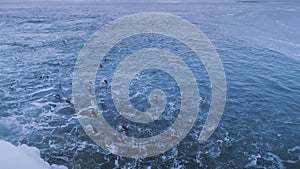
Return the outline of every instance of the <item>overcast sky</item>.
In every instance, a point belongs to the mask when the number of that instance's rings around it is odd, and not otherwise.
[[[52,1],[67,2],[75,2],[73,1],[82,2],[95,2],[112,3],[129,3],[127,2],[134,3],[146,3],[157,2],[174,3],[192,3],[213,2],[233,2],[237,0],[0,0],[0,2],[3,1],[9,2],[13,1],[18,2],[48,2]]]

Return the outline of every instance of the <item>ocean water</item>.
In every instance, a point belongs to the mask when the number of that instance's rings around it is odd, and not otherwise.
[[[257,3],[253,2],[217,3],[194,3],[190,4],[164,3],[133,4],[129,3],[116,4],[86,3],[18,3],[0,2],[0,139],[8,141],[16,145],[25,144],[39,148],[44,159],[51,164],[65,165],[69,168],[230,168],[300,168],[300,33],[297,26],[300,26],[300,3]],[[102,149],[87,136],[80,125],[73,106],[72,91],[72,75],[74,66],[80,51],[90,36],[107,23],[124,15],[150,11],[163,12],[177,15],[193,23],[205,33],[217,50],[224,67],[227,83],[227,98],[224,113],[218,128],[209,140],[201,144],[197,141],[210,105],[210,82],[203,64],[189,53],[188,49],[174,39],[151,34],[129,38],[112,48],[103,65],[104,71],[98,71],[96,83],[97,100],[99,105],[103,100],[110,110],[115,110],[110,96],[109,85],[115,67],[126,54],[143,47],[155,47],[172,50],[186,60],[195,74],[202,98],[199,115],[193,128],[186,138],[175,147],[160,155],[143,159],[135,159],[120,157]],[[162,129],[167,129],[175,119],[179,100],[178,89],[173,79],[160,70],[149,70],[141,73],[134,81],[130,95],[136,108],[143,110],[149,108],[147,97],[153,88],[159,88],[165,91],[171,104],[167,109],[176,113],[166,115],[155,125],[139,125],[131,123],[117,114],[104,114],[107,121],[116,128],[121,121],[129,126],[128,136],[137,137],[146,137],[159,134]],[[144,85],[153,79],[159,81]],[[103,81],[108,80],[107,86]]]

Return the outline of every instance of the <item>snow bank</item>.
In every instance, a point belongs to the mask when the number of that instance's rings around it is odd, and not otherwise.
[[[8,142],[0,140],[0,168],[3,169],[55,169],[66,169],[68,168],[64,166],[52,165],[51,166],[40,157],[40,150],[34,147],[30,147],[26,145],[17,146],[17,147]]]

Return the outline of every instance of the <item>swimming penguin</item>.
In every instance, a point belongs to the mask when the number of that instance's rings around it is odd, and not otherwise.
[[[124,125],[119,125],[117,129],[119,130],[117,131],[125,132],[123,131],[128,131],[128,127]]]

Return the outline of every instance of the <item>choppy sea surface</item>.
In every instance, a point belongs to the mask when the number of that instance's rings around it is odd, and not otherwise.
[[[247,1],[243,2],[210,4],[206,3],[181,4],[163,3],[136,4],[64,3],[18,3],[0,2],[0,139],[8,141],[16,145],[23,144],[38,147],[41,151],[41,156],[51,164],[65,165],[69,168],[190,168],[300,168],[300,3],[259,3]],[[111,49],[103,64],[104,71],[97,72],[98,99],[100,105],[103,100],[109,108],[115,109],[109,96],[109,91],[105,86],[109,85],[115,67],[128,52],[147,46],[172,50],[188,62],[196,75],[202,99],[199,115],[193,128],[186,138],[174,148],[160,155],[143,159],[135,159],[120,157],[102,149],[85,134],[76,117],[72,97],[72,74],[75,63],[81,49],[89,38],[104,25],[117,18],[129,14],[150,11],[163,12],[177,15],[193,23],[205,33],[217,50],[224,67],[227,83],[227,100],[223,116],[217,129],[210,139],[201,145],[197,141],[210,105],[210,81],[201,61],[187,55],[188,49],[175,40],[151,34],[129,38],[121,42]],[[132,83],[131,101],[140,109],[148,109],[147,94],[154,88],[160,88],[167,93],[168,101],[175,102],[168,109],[173,112],[178,109],[178,89],[174,81],[164,73],[156,70],[150,70],[140,74]],[[128,122],[129,129],[127,135],[138,137],[156,135],[169,126],[176,116],[166,114],[159,127],[137,126]],[[112,126],[119,124],[124,119],[112,116],[119,114],[107,114],[106,118]],[[159,83],[145,84],[154,79]],[[148,130],[138,130],[148,127]]]

